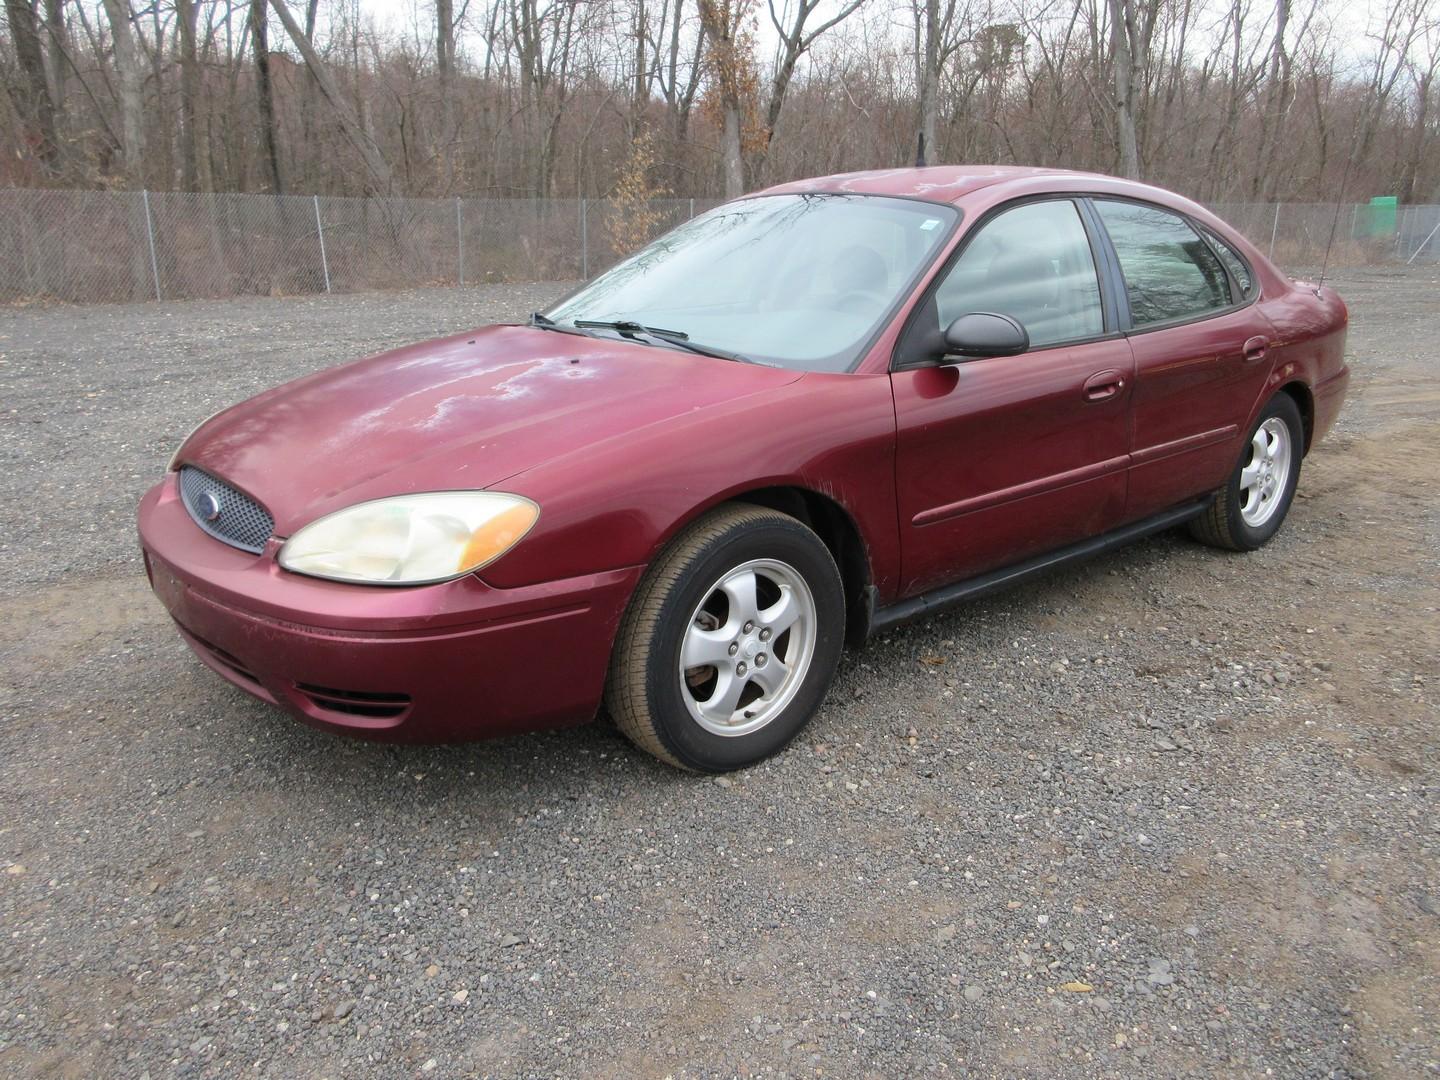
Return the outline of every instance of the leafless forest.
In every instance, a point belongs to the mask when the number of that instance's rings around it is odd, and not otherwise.
[[[422,0],[379,21],[356,0],[247,0],[4,0],[7,33],[0,41],[0,186],[364,195],[621,198],[637,207],[660,195],[715,197],[802,175],[914,163],[967,161],[1061,165],[1139,176],[1210,202],[1359,199],[1379,193],[1417,202],[1440,200],[1440,126],[1434,81],[1440,66],[1440,0],[1374,0],[1368,8],[1334,0],[607,0]]]

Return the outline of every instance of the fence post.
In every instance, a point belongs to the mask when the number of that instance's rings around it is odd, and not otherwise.
[[[324,281],[327,294],[331,292],[331,285],[328,267],[328,260],[325,247],[323,229],[318,198],[318,193],[312,196],[313,202]]]
[[[146,223],[149,252],[152,274],[157,302],[162,299],[156,252],[153,223],[148,195],[148,189],[142,189],[142,199]]]
[[[1272,227],[1272,234],[1269,247],[1268,257],[1273,261],[1280,211],[1281,203],[1277,201],[1275,205],[1274,217]]]
[[[464,267],[463,234],[461,198],[455,197],[455,204],[457,235],[457,279],[460,286],[464,286]]]
[[[1406,261],[1407,266],[1412,264],[1420,253],[1437,233],[1440,232],[1440,220],[1430,231],[1421,242],[1419,246],[1414,250]]]
[[[695,201],[693,196],[689,198],[689,218],[693,218],[695,215]]]
[[[580,216],[581,232],[582,264],[582,280],[589,280],[588,265],[588,199],[581,198]]]

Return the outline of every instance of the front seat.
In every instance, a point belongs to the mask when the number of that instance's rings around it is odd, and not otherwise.
[[[878,298],[883,297],[888,279],[888,273],[884,260],[876,251],[863,245],[853,244],[838,252],[830,268],[830,278],[837,297],[844,297],[855,292]]]
[[[987,269],[984,287],[985,305],[978,308],[1012,316],[1025,326],[1033,342],[1057,340],[1057,322],[1064,318],[1058,310],[1058,277],[1054,265],[1050,259],[1031,249],[1016,249],[1001,252],[992,259]]]

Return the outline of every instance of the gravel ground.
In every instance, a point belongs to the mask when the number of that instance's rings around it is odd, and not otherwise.
[[[383,346],[527,313],[558,287],[515,286],[342,297],[0,311],[0,544],[8,583],[0,606],[0,1072],[11,1076],[844,1076],[1413,1076],[1440,1073],[1440,839],[1436,823],[1440,386],[1432,346],[1440,319],[1435,271],[1352,273],[1336,282],[1352,304],[1355,389],[1338,431],[1310,458],[1287,529],[1262,553],[1229,557],[1170,534],[888,636],[847,658],[831,701],[788,753],[741,775],[705,781],[657,766],[604,725],[464,747],[394,749],[317,734],[233,690],[192,660],[144,585],[133,534],[133,507],[183,433],[210,412],[283,379]]]

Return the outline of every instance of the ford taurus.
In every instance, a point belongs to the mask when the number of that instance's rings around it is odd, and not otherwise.
[[[221,412],[192,432],[138,511],[147,573],[184,639],[206,665],[247,692],[327,730],[394,740],[453,741],[584,722],[604,708],[637,744],[670,764],[704,772],[742,768],[784,747],[822,704],[846,642],[1122,542],[1182,524],[1203,543],[1243,552],[1265,545],[1285,520],[1307,451],[1331,428],[1347,386],[1345,305],[1331,289],[1288,279],[1237,232],[1198,205],[1160,189],[1097,175],[1034,169],[969,167],[890,170],[789,183],[726,204],[679,227],[522,325],[498,325],[389,352],[297,380]]]

